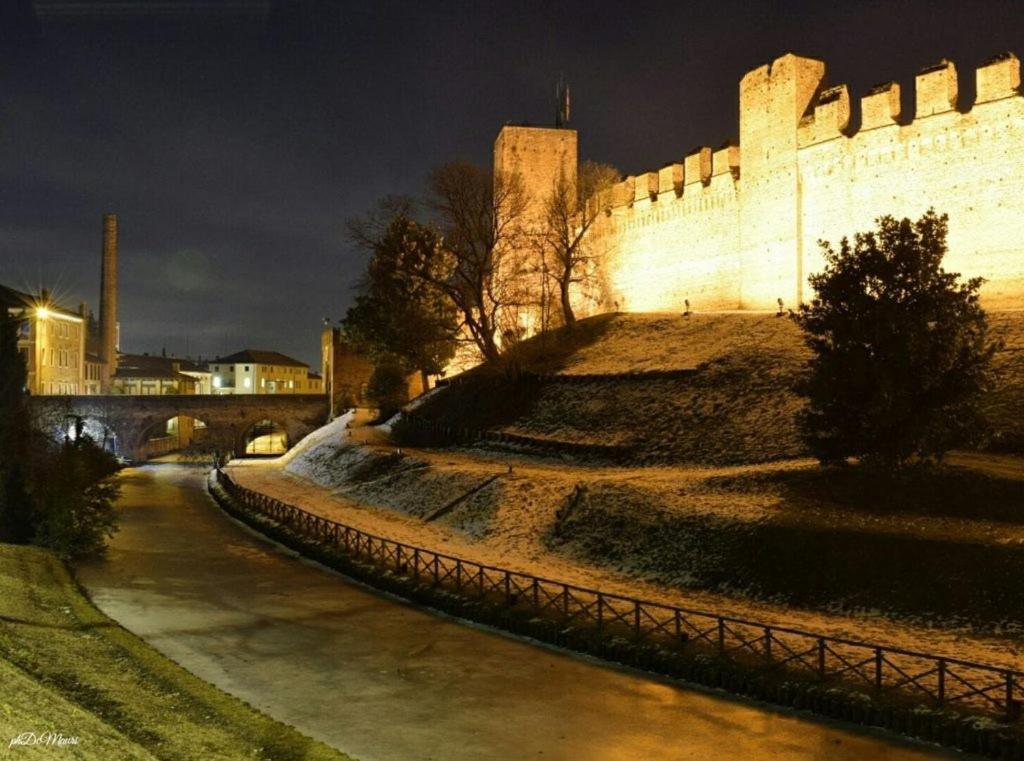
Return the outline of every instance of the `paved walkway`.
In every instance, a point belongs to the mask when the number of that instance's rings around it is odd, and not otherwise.
[[[377,594],[278,549],[227,519],[205,493],[203,471],[170,464],[127,470],[123,477],[122,526],[106,559],[83,568],[79,577],[100,608],[188,669],[306,733],[366,761],[377,759],[585,759],[589,761],[705,759],[924,759],[938,756],[933,750],[678,686],[529,644],[438,616]]]

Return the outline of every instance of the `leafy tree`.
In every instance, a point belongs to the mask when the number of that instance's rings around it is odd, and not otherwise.
[[[442,372],[455,353],[459,324],[455,303],[429,278],[416,275],[436,261],[434,254],[441,242],[436,231],[412,219],[412,203],[402,199],[385,199],[373,216],[350,223],[350,233],[355,242],[370,253],[370,260],[355,303],[348,311],[344,323],[347,335],[358,344],[366,347],[375,362],[384,357],[397,358],[407,369],[419,371],[426,389],[428,375]]]
[[[557,290],[564,324],[571,326],[577,320],[571,303],[572,285],[586,285],[593,277],[594,252],[590,243],[590,234],[593,224],[604,210],[601,198],[619,179],[619,172],[612,166],[589,161],[582,164],[575,184],[561,172],[554,183],[551,193],[544,201],[542,230],[540,234],[542,265],[546,277],[550,279]]]
[[[809,305],[803,305],[796,318],[813,353],[808,375],[800,387],[810,401],[800,421],[806,443],[821,462],[841,462],[852,456],[894,471],[914,459],[939,460],[948,449],[977,439],[982,430],[978,399],[988,382],[990,360],[997,347],[987,340],[987,320],[978,300],[980,277],[961,282],[959,274],[946,272],[941,265],[947,250],[947,217],[930,210],[916,222],[887,216],[877,219],[877,230],[856,235],[852,244],[844,237],[838,251],[822,241],[826,269],[808,278],[817,295]]]
[[[6,306],[0,303],[0,541],[25,544],[32,539],[32,501],[26,485],[25,466],[29,442],[32,433],[26,397],[27,368],[18,348],[19,322],[10,315]]]
[[[381,420],[391,417],[408,401],[408,393],[407,374],[401,362],[396,357],[382,357],[376,366],[367,384],[367,397],[379,408]]]
[[[95,444],[85,432],[82,420],[77,419],[73,433],[51,452],[47,466],[48,476],[39,483],[35,542],[54,551],[63,559],[75,559],[103,553],[108,538],[117,530],[114,503],[119,493],[119,485],[110,478],[119,469],[114,458]]]

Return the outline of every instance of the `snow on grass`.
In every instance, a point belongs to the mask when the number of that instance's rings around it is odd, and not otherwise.
[[[902,522],[898,514],[880,528],[876,516],[853,516],[842,510],[804,518],[802,507],[787,512],[778,493],[747,494],[717,484],[716,479],[766,471],[785,473],[812,467],[807,461],[735,468],[593,468],[545,463],[516,456],[445,451],[413,453],[420,466],[368,491],[356,485],[338,490],[268,468],[239,471],[235,475],[242,484],[363,531],[485,563],[605,591],[845,637],[943,653],[970,659],[1024,667],[1024,636],[1017,602],[994,614],[989,592],[1007,587],[1005,557],[1012,525],[973,544],[986,561],[958,565],[957,572],[989,573],[1003,580],[970,585],[988,613],[979,619],[966,606],[961,615],[938,615],[927,610],[937,584],[914,566],[916,558],[898,551],[879,554],[875,576],[860,583],[860,591],[878,592],[878,598],[852,596],[850,584],[830,597],[817,594],[815,584],[828,583],[835,567],[858,555],[869,556],[864,543],[887,542],[890,534],[905,543],[916,538],[942,562],[943,543],[930,544],[929,531],[944,532],[942,516],[917,516]],[[469,484],[503,471],[497,480],[436,521],[425,521],[417,504],[427,484],[427,499],[436,505],[449,477],[455,494]],[[795,595],[753,583],[750,569],[773,564],[778,559],[783,567],[776,578],[793,584]],[[923,584],[918,613],[900,612],[886,595],[910,583]],[[831,554],[834,548],[816,539],[829,534],[848,540],[846,556]],[[351,447],[364,450],[362,457],[392,458],[395,453],[369,447]],[[352,494],[370,495],[375,490],[384,502],[354,500]],[[581,485],[587,496],[570,508]],[[792,538],[779,550],[779,535]]]

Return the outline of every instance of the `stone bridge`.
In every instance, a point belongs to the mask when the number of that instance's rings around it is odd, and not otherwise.
[[[38,396],[30,398],[30,406],[37,418],[47,427],[66,430],[71,417],[81,417],[89,425],[114,434],[115,448],[118,453],[133,459],[142,459],[146,441],[159,432],[169,419],[185,414],[207,425],[207,438],[223,451],[244,452],[247,436],[258,422],[268,419],[285,430],[290,445],[326,422],[329,409],[327,396],[321,395],[256,395],[252,395]]]

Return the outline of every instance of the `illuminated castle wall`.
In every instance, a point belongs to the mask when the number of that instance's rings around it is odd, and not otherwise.
[[[916,76],[914,114],[901,114],[898,83],[877,86],[860,100],[860,125],[853,128],[850,96],[846,86],[826,87],[824,63],[788,54],[743,76],[739,86],[740,145],[698,150],[657,171],[630,176],[599,198],[590,199],[605,209],[593,231],[603,283],[599,300],[590,302],[588,311],[679,311],[687,298],[696,310],[774,309],[780,297],[788,307],[811,297],[806,276],[823,268],[817,240],[832,240],[871,228],[876,217],[886,214],[916,218],[931,206],[950,215],[948,270],[987,278],[982,297],[989,308],[1024,307],[1024,99],[1020,91],[1020,62],[1010,54],[993,59],[976,71],[977,92],[973,104],[960,103],[955,65],[945,61],[922,71]],[[551,165],[575,139],[555,140],[543,134],[573,131],[533,129],[515,134],[516,153],[509,153],[510,135],[499,136],[496,170],[521,172],[531,194],[550,193]]]

